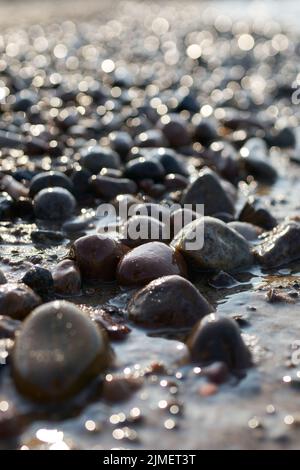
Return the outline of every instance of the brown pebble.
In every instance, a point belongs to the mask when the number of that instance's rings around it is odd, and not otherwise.
[[[26,317],[31,311],[41,303],[40,297],[30,288],[24,284],[20,283],[9,283],[0,285],[0,315],[7,315],[13,318],[18,319],[22,319]]]
[[[120,262],[117,269],[117,280],[122,285],[142,285],[160,277],[175,274],[183,276],[187,276],[187,267],[182,255],[172,248],[160,242],[150,242],[135,248],[124,256]]]
[[[52,272],[53,279],[55,292],[61,295],[76,295],[80,293],[81,285],[81,277],[79,268],[76,265],[73,260],[66,259],[57,264]]]
[[[124,254],[128,251],[128,247],[127,247],[114,239],[104,235],[99,234],[95,235],[88,235],[80,238],[75,241],[70,251],[70,258],[74,259],[79,269],[84,280],[110,281],[115,280],[117,264]]]

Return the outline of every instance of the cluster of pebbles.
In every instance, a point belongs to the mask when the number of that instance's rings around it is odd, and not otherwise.
[[[66,255],[50,266],[43,262],[33,264],[20,278],[0,272],[0,337],[5,349],[5,360],[0,367],[0,389],[10,375],[17,392],[40,407],[69,400],[116,369],[119,357],[113,351],[114,332],[121,330],[120,336],[126,342],[131,328],[143,328],[147,331],[171,331],[186,344],[185,364],[203,369],[208,384],[221,384],[233,376],[241,380],[254,362],[250,349],[244,342],[238,322],[217,312],[217,307],[195,285],[195,280],[214,277],[216,283],[230,283],[236,275],[260,266],[267,270],[280,268],[300,258],[300,219],[295,216],[277,221],[271,206],[266,205],[259,189],[267,190],[281,177],[269,154],[276,152],[287,160],[296,159],[298,111],[291,105],[292,85],[297,69],[294,59],[299,53],[299,43],[284,33],[277,23],[234,23],[226,16],[194,18],[191,10],[176,13],[173,19],[171,6],[164,14],[137,16],[118,13],[111,21],[66,22],[0,31],[0,144],[1,166],[0,220],[4,227],[28,227],[32,243],[46,252],[49,246],[62,244],[67,247]],[[82,293],[94,288],[106,289],[112,284],[131,298],[122,311],[122,325],[118,324],[113,312],[105,311],[95,322],[95,313],[78,307]],[[135,214],[106,233],[100,232],[96,212],[102,204],[111,203],[116,207],[123,202],[136,208]],[[130,238],[128,228],[141,224],[155,230],[156,236],[150,239]],[[190,249],[189,241],[203,233],[204,243],[197,249]],[[15,434],[16,428],[3,416],[3,434]],[[172,224],[167,228],[162,220],[167,213]],[[181,227],[185,214],[192,221]],[[198,204],[204,206],[204,214],[197,213]],[[181,207],[172,212],[174,203]]]

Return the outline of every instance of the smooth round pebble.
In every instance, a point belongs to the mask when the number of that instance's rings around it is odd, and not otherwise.
[[[31,288],[24,284],[20,283],[8,283],[0,285],[0,315],[6,315],[16,319],[22,319],[26,317],[31,311],[41,303],[41,299]]]
[[[80,293],[81,285],[81,276],[79,268],[76,265],[73,260],[65,259],[56,265],[52,271],[52,275],[54,283],[54,288],[55,292],[61,295],[77,295]]]
[[[192,361],[201,364],[210,364],[214,362],[224,362],[232,371],[247,368],[251,366],[251,354],[244,342],[241,336],[239,328],[234,320],[224,317],[219,317],[213,313],[203,318],[194,328],[190,336],[187,341],[187,345],[190,351]]]
[[[40,173],[33,177],[30,183],[29,192],[30,197],[34,197],[38,192],[46,188],[59,187],[67,189],[68,191],[72,193],[74,189],[73,183],[64,173],[57,171],[47,171],[49,172]]]
[[[170,247],[160,242],[150,242],[135,248],[124,256],[120,262],[117,269],[117,280],[122,285],[143,285],[153,280],[163,276],[175,274],[185,276],[187,275],[187,269],[186,264],[181,254]]]
[[[73,195],[67,190],[63,188],[57,187],[52,187],[54,188],[43,189],[35,196],[34,201],[34,210],[35,214],[38,219],[49,220],[64,220],[70,218],[73,214],[75,210],[76,206],[76,201]]]
[[[128,311],[129,319],[134,322],[151,328],[170,327],[176,327],[187,328],[192,326],[200,319],[204,316],[213,311],[213,309],[207,301],[193,285],[192,283],[177,274],[156,279],[135,294],[128,306]]]
[[[78,392],[93,379],[106,370],[113,360],[113,353],[104,330],[100,330],[81,310],[71,303],[64,301],[54,301],[43,305],[33,311],[23,324],[20,331],[17,335],[12,355],[12,362],[13,376],[18,389],[24,394],[34,400],[51,402],[61,400],[70,397]]]
[[[119,261],[129,248],[114,239],[102,234],[97,234],[93,235],[87,235],[76,240],[73,244],[70,251],[70,258],[74,260],[79,269],[84,280],[113,281],[116,276],[116,269]]]

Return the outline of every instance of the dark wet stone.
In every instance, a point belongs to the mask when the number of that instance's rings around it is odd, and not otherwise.
[[[12,206],[13,216],[17,218],[27,219],[32,219],[34,216],[34,212],[32,200],[29,198],[24,197],[20,197],[18,200],[14,201]]]
[[[53,291],[53,279],[50,271],[49,270],[39,266],[34,266],[26,272],[22,279],[22,282],[31,288],[35,292],[43,298],[49,296]]]
[[[170,114],[168,115],[164,115],[160,120],[159,125],[164,135],[168,141],[171,147],[182,147],[188,145],[190,142],[190,137],[188,132],[187,125],[186,121],[178,115],[174,114]]]
[[[179,174],[178,174],[171,173],[167,174],[164,180],[164,184],[166,189],[169,191],[176,191],[185,189],[188,186],[189,182],[187,178]]]
[[[34,243],[39,244],[60,244],[64,239],[65,238],[63,233],[58,231],[48,230],[35,230],[31,232],[31,238]]]
[[[7,283],[0,286],[0,315],[7,315],[13,318],[18,319],[22,319],[26,317],[31,311],[41,303],[40,297],[30,288],[24,284],[18,283]]]
[[[97,174],[103,167],[119,169],[120,165],[120,159],[118,154],[114,151],[109,148],[105,147],[97,146],[92,146],[94,147],[89,147],[81,151],[81,162],[82,166],[89,170],[94,174]]]
[[[225,212],[230,214],[234,214],[234,207],[230,198],[223,188],[217,175],[212,170],[204,169],[199,174],[198,178],[187,189],[182,199],[182,204],[192,204],[193,206],[197,204],[204,204],[204,211],[205,215],[211,215],[220,212]]]
[[[0,284],[5,284],[7,281],[6,277],[2,270],[0,268]]]
[[[160,162],[153,159],[145,159],[144,157],[140,157],[132,160],[128,162],[125,168],[124,172],[124,176],[132,180],[137,181],[145,179],[151,179],[154,181],[162,181],[165,175],[165,171],[163,167]]]
[[[84,280],[111,281],[115,279],[117,265],[122,256],[129,250],[123,244],[107,236],[98,234],[96,235],[89,235],[79,238],[74,242],[70,251],[70,258],[75,260],[76,263]]]
[[[120,194],[133,194],[137,193],[138,188],[135,182],[129,179],[123,178],[115,178],[107,176],[97,176],[93,175],[90,180],[90,186],[91,190],[95,196],[102,198],[109,201],[115,197]]]
[[[277,222],[275,218],[271,214],[267,208],[263,205],[261,201],[251,196],[245,204],[241,211],[239,215],[239,220],[243,222],[247,222],[265,229],[266,230],[271,230],[277,226]]]
[[[0,339],[9,338],[14,338],[15,336],[16,331],[20,328],[21,325],[21,321],[13,319],[10,317],[1,315],[0,318]]]
[[[115,151],[123,158],[127,156],[133,145],[133,142],[131,136],[126,132],[122,131],[118,131],[116,132],[112,132],[109,136],[110,141],[112,149]]]
[[[190,223],[195,220],[201,218],[201,214],[200,214],[189,209],[180,208],[182,209],[178,209],[171,214],[170,222],[171,232],[172,236],[174,237],[182,228]]]
[[[43,305],[33,311],[23,324],[21,330],[16,339],[12,357],[13,376],[19,391],[33,400],[44,401],[58,401],[70,397],[78,392],[92,380],[105,371],[112,362],[113,354],[106,335],[104,331],[99,329],[81,310],[71,303],[63,301],[55,301]]]
[[[172,275],[156,279],[135,294],[128,306],[128,311],[129,319],[134,322],[150,328],[171,327],[176,327],[187,328],[192,326],[200,319],[204,316],[213,311],[213,309],[207,301],[193,285],[192,283],[178,275]]]
[[[67,189],[59,187],[52,187],[54,188],[45,189],[41,190],[34,198],[34,209],[35,215],[38,219],[51,220],[62,220],[70,218],[73,214],[75,210],[76,206],[76,201],[74,197]]]
[[[247,222],[234,221],[229,223],[228,224],[229,227],[235,230],[247,240],[249,241],[253,241],[258,239],[259,235],[263,232],[262,228]]]
[[[231,275],[223,271],[221,271],[215,276],[209,280],[208,284],[213,287],[218,289],[229,288],[237,285],[238,283]]]
[[[211,121],[207,119],[201,119],[201,121],[195,125],[194,133],[193,135],[193,139],[197,142],[201,143],[204,147],[209,147],[211,143],[218,139],[218,135],[215,127]]]
[[[180,112],[181,111],[186,110],[192,113],[197,113],[199,110],[199,104],[196,97],[193,93],[188,93],[180,99],[179,100],[178,104],[176,107],[176,112]]]
[[[171,244],[175,248],[183,254],[185,258],[197,267],[206,270],[214,270],[218,271],[223,270],[229,272],[238,269],[246,268],[252,264],[253,259],[248,242],[240,235],[235,231],[231,229],[223,222],[217,219],[210,217],[203,217],[192,222],[185,227],[176,235]]]
[[[283,265],[300,258],[300,224],[294,221],[288,221],[279,225],[269,234],[267,234],[263,241],[255,247],[254,252],[256,258],[261,265],[268,267],[277,267]]]
[[[24,148],[24,152],[30,156],[39,156],[49,152],[49,147],[47,143],[43,139],[35,137],[30,136],[26,136],[24,140],[25,140]]]
[[[62,225],[62,229],[66,232],[71,233],[76,233],[84,231],[92,224],[96,217],[94,211],[89,212],[88,210],[87,212],[80,215],[79,216],[67,221]]]
[[[187,345],[190,351],[192,361],[203,365],[218,362],[223,362],[228,366],[230,370],[235,371],[247,368],[251,366],[251,354],[244,342],[242,338],[238,327],[234,320],[224,317],[219,317],[214,313],[203,318],[195,327],[187,341]]]
[[[161,223],[155,218],[147,216],[141,216],[137,215],[132,217],[121,227],[120,232],[120,236],[123,243],[132,248],[152,241],[161,241],[167,244],[170,240],[170,234],[167,229],[165,224]]]
[[[256,157],[251,155],[242,160],[243,165],[248,175],[252,175],[256,180],[263,182],[272,184],[277,180],[278,174],[276,170],[271,163],[262,158]]]
[[[135,248],[124,256],[120,262],[117,269],[117,280],[122,285],[143,285],[159,277],[176,274],[179,275],[186,276],[187,272],[185,261],[180,253],[160,242],[150,242]]]
[[[0,220],[10,220],[13,218],[14,214],[13,208],[14,204],[14,202],[12,198],[6,193],[2,193],[0,196]]]
[[[73,192],[74,187],[72,182],[65,174],[58,171],[50,171],[48,172],[40,173],[33,177],[30,183],[29,191],[30,197],[34,198],[35,195],[40,191],[46,188],[59,187],[67,189],[69,192]]]
[[[285,128],[284,128],[279,131],[268,134],[265,138],[265,139],[267,143],[270,147],[273,146],[283,148],[295,147],[296,143],[296,138],[294,133],[292,129],[287,127]]]
[[[54,288],[55,292],[61,295],[77,295],[80,293],[81,285],[81,276],[80,271],[76,264],[71,260],[65,259],[56,265],[52,271],[52,275],[54,284]]]
[[[84,168],[79,168],[71,175],[71,179],[74,188],[73,191],[76,196],[80,196],[85,195],[89,192],[90,188],[89,180],[92,175],[92,172]]]
[[[156,150],[151,152],[151,158],[156,159],[160,162],[164,169],[166,174],[175,173],[180,175],[187,176],[188,172],[186,167],[183,162],[179,159],[175,151],[171,149],[161,147]]]

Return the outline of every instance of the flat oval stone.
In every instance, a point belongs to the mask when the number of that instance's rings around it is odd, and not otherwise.
[[[80,271],[76,264],[71,260],[65,259],[56,265],[52,272],[53,279],[55,292],[61,295],[76,295],[80,293],[81,285],[81,276]]]
[[[113,199],[117,196],[121,194],[133,194],[137,193],[138,189],[136,183],[130,179],[124,178],[117,178],[106,176],[101,175],[97,176],[93,175],[90,180],[90,186],[92,191],[96,196],[104,199],[109,201]]]
[[[99,173],[102,168],[110,168],[119,169],[121,163],[119,155],[114,151],[106,147],[102,147],[97,145],[82,150],[81,155],[81,162],[82,166],[83,166],[94,174]]]
[[[266,237],[260,244],[255,247],[254,252],[256,258],[261,265],[268,267],[278,267],[300,258],[300,223],[293,221],[288,221],[279,225],[271,232]]]
[[[192,222],[185,227],[176,235],[171,244],[175,248],[181,252],[188,260],[192,261],[195,266],[201,269],[218,271],[222,270],[227,271],[231,271],[244,268],[252,264],[253,259],[248,242],[238,233],[220,220],[210,217],[203,217]]]
[[[50,171],[48,172],[40,173],[33,177],[30,183],[29,192],[30,197],[34,197],[37,193],[43,189],[53,187],[61,187],[66,189],[72,193],[74,189],[73,183],[64,173],[57,171]]]
[[[173,275],[157,278],[135,294],[128,306],[128,314],[131,321],[151,328],[170,327],[177,327],[186,328],[192,326],[204,316],[213,311],[213,308],[194,286],[191,282],[178,275]]]
[[[8,283],[0,285],[0,315],[6,315],[16,319],[22,319],[26,317],[31,311],[41,303],[40,297],[29,287],[24,284],[20,283]]]
[[[77,306],[65,301],[54,301],[43,305],[33,311],[23,324],[16,339],[12,355],[12,367],[14,379],[19,391],[34,400],[43,401],[58,401],[70,397],[79,391],[93,379],[105,371],[112,362],[113,356],[105,331],[99,329]]]
[[[219,317],[215,314],[210,314],[205,317],[196,325],[187,341],[187,345],[190,351],[192,361],[201,364],[210,364],[217,361],[225,363],[233,371],[247,368],[251,366],[251,354],[244,342],[241,336],[239,328],[234,320],[224,317]]]
[[[209,169],[205,169],[200,172],[198,177],[186,191],[182,199],[182,204],[191,204],[193,207],[197,204],[204,204],[204,215],[212,215],[219,212],[223,212],[233,214],[234,212],[234,207],[231,198],[224,190],[216,173]]]
[[[198,213],[189,209],[187,209],[181,208],[174,211],[171,215],[170,222],[171,226],[171,230],[173,237],[185,226],[197,219],[201,218],[201,215]]]
[[[51,220],[64,220],[71,217],[75,211],[76,205],[76,201],[73,195],[69,191],[64,188],[58,187],[54,187],[41,190],[34,198],[34,210],[35,214],[38,219]]]
[[[118,263],[122,257],[128,250],[123,244],[107,236],[100,234],[93,235],[89,235],[79,238],[74,242],[70,251],[70,258],[74,260],[79,269],[84,280],[113,281],[116,276],[116,270]]]
[[[185,276],[187,275],[187,271],[186,264],[181,254],[168,246],[160,242],[150,242],[135,248],[124,256],[120,262],[117,269],[117,280],[122,285],[143,285],[153,280],[163,276],[175,274]]]

